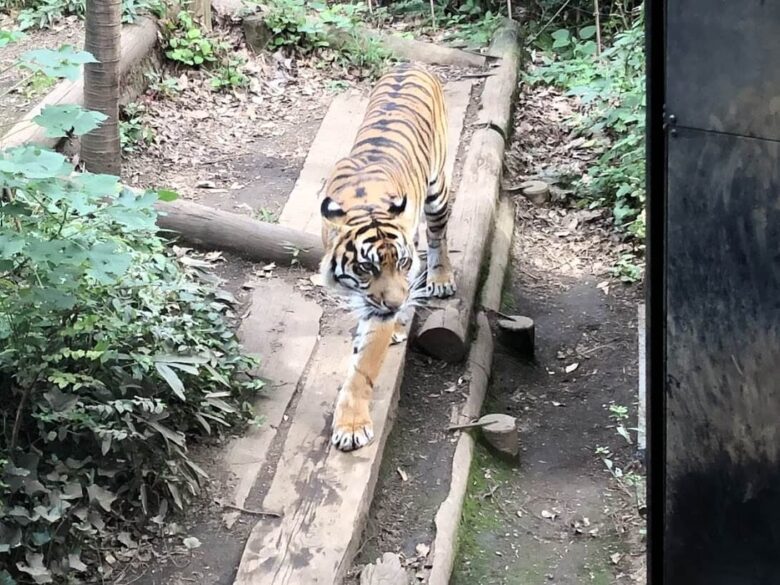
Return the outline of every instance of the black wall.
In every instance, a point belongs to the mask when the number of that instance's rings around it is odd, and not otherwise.
[[[665,48],[664,192],[649,193],[664,220],[651,225],[650,246],[661,237],[663,284],[661,304],[666,314],[652,313],[650,328],[662,328],[663,382],[653,381],[650,407],[663,409],[665,438],[664,585],[780,585],[780,0],[667,0],[663,41]]]

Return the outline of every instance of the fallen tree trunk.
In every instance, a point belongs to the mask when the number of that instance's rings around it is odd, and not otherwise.
[[[408,39],[395,35],[379,33],[375,34],[366,31],[366,35],[374,38],[393,55],[398,58],[411,61],[416,61],[433,65],[469,67],[483,67],[486,61],[485,57],[476,53],[461,50],[412,39]]]
[[[438,308],[434,308],[422,322],[417,334],[416,344],[428,354],[445,361],[456,362],[464,359],[467,349],[467,337],[480,276],[480,270],[493,223],[500,187],[504,152],[510,126],[512,101],[516,87],[520,57],[517,24],[508,20],[497,34],[491,46],[490,55],[502,57],[496,73],[486,80],[482,95],[482,106],[478,121],[481,127],[474,132],[469,146],[462,176],[449,221],[448,242],[450,249],[463,251],[454,260],[458,293],[456,299],[446,301]]]
[[[169,203],[159,202],[155,206],[159,214],[157,224],[162,230],[169,230],[180,235],[183,240],[205,248],[229,251],[251,260],[272,261],[282,266],[299,265],[312,270],[317,270],[323,254],[321,237],[280,225],[258,221],[246,216],[219,210],[187,201],[178,200]]]

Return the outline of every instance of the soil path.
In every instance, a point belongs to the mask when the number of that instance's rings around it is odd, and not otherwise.
[[[623,541],[622,515],[626,502],[596,451],[608,448],[613,460],[630,460],[632,447],[616,432],[610,417],[610,406],[624,406],[635,412],[637,367],[635,291],[626,290],[605,295],[592,277],[571,278],[522,272],[523,256],[535,252],[518,246],[506,294],[504,311],[527,315],[535,320],[537,349],[534,361],[521,359],[497,344],[493,367],[493,377],[484,412],[504,412],[517,417],[521,423],[523,447],[519,469],[498,462],[486,449],[480,447],[472,472],[464,522],[461,528],[460,555],[452,585],[505,585],[612,583],[628,546]]]

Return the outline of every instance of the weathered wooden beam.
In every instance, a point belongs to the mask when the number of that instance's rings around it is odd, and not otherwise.
[[[458,532],[465,497],[468,486],[468,477],[473,456],[474,438],[468,433],[462,433],[458,440],[453,460],[450,488],[447,496],[437,512],[435,519],[435,538],[430,555],[431,570],[427,585],[448,585],[454,564]],[[488,386],[493,356],[493,339],[487,316],[483,310],[477,314],[476,338],[470,350],[468,364],[470,381],[466,401],[459,413],[458,423],[467,423],[479,416]],[[485,284],[482,289],[480,303],[487,310],[498,310],[506,269],[511,257],[511,236],[514,230],[514,204],[506,199],[500,202],[491,248],[491,260]]]
[[[500,187],[504,151],[511,120],[511,104],[516,89],[520,55],[518,25],[508,20],[497,35],[491,47],[491,54],[502,56],[495,75],[486,80],[482,95],[482,107],[477,121],[482,126],[475,131],[470,143],[462,177],[453,206],[449,222],[448,241],[450,250],[461,250],[461,254],[453,258],[458,292],[456,299],[446,301],[433,309],[421,323],[416,340],[418,347],[432,356],[451,362],[461,361],[466,356],[468,330],[479,283],[480,271],[493,223]]]

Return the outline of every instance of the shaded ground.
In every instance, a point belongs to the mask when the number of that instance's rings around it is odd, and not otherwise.
[[[536,351],[533,359],[523,358],[496,344],[491,383],[483,412],[505,412],[518,418],[521,430],[521,461],[518,468],[505,465],[480,446],[473,464],[452,585],[500,585],[645,583],[643,521],[636,509],[634,483],[643,484],[643,471],[635,456],[637,397],[637,310],[642,288],[617,282],[609,271],[621,252],[631,249],[612,229],[603,210],[572,209],[562,176],[584,173],[592,156],[581,139],[572,138],[566,124],[578,104],[548,88],[524,88],[516,109],[514,138],[506,157],[508,187],[530,178],[542,178],[554,184],[552,203],[540,208],[517,196],[517,218],[512,263],[507,275],[502,312],[529,316],[535,321]]]
[[[636,315],[635,290],[605,295],[592,278],[546,278],[530,270],[538,280],[521,275],[522,256],[534,252],[517,246],[513,274],[507,288],[504,311],[533,317],[536,329],[536,355],[534,360],[524,360],[499,346],[494,356],[493,377],[484,412],[504,412],[517,417],[521,426],[521,465],[517,468],[508,467],[480,448],[473,468],[453,585],[498,585],[612,583],[623,567],[623,555],[631,549],[623,526],[631,503],[613,480],[596,450],[607,448],[616,466],[633,458],[633,447],[615,431],[609,405],[629,407],[636,414]]]

